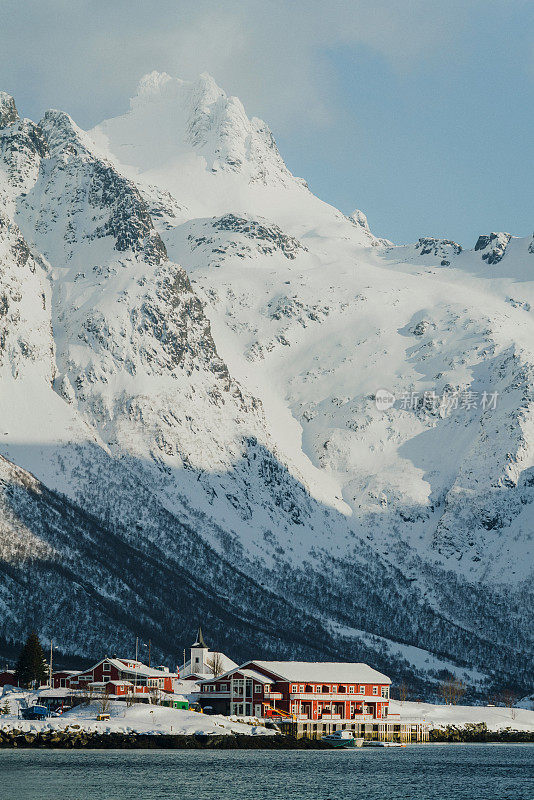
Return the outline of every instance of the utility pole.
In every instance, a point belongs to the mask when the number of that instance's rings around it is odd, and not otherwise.
[[[50,644],[50,653],[49,674],[49,688],[51,689],[53,688],[52,679],[52,660],[53,642],[51,639]]]

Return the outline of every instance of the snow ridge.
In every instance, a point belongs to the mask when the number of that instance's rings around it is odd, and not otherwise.
[[[186,603],[202,607],[223,645],[229,600],[239,617],[231,624],[234,638],[255,630],[267,656],[339,657],[351,647],[386,672],[414,674],[399,645],[389,647],[394,617],[397,642],[424,649],[491,681],[506,675],[525,688],[533,651],[532,632],[522,623],[532,606],[532,536],[534,448],[533,241],[499,233],[480,238],[472,251],[429,235],[405,247],[374,237],[361,210],[349,217],[315,197],[286,167],[266,124],[252,118],[207,75],[189,83],[155,71],[143,78],[128,113],[85,133],[62,111],[48,111],[39,123],[19,119],[13,99],[0,94],[0,414],[0,502],[4,511],[0,539],[9,591],[0,596],[6,626],[22,637],[26,623],[16,615],[17,602],[38,603],[40,589],[16,589],[30,563],[46,562],[46,586],[60,596],[65,610],[42,625],[62,623],[66,649],[77,650],[76,630],[64,620],[80,604],[87,621],[98,603],[106,603],[106,619],[88,627],[87,653],[94,644],[128,640],[129,620],[137,615],[158,632],[160,653],[172,653],[177,641],[166,607],[182,633],[195,627]],[[383,410],[375,400],[381,387],[395,395],[393,405]],[[431,666],[416,665],[417,681],[438,680]],[[107,539],[115,555],[107,562],[98,552]],[[128,559],[127,575],[120,576],[119,559]],[[298,617],[299,631],[287,621]]]

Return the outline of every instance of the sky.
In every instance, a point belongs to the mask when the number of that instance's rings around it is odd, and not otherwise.
[[[425,235],[445,236],[471,248],[479,234],[502,230],[521,236],[531,235],[534,228],[534,172],[532,147],[534,123],[534,0],[231,0],[23,0],[2,0],[0,28],[0,89],[14,95],[20,113],[37,121],[48,107],[65,109],[82,128],[89,128],[104,119],[124,113],[142,75],[155,69],[190,80],[207,70],[227,93],[239,96],[248,113],[267,120],[290,171],[306,179],[314,193],[349,214],[358,207],[367,214],[372,232],[401,244]]]

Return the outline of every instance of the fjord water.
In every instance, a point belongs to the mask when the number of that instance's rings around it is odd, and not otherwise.
[[[0,798],[12,800],[179,800],[189,798],[196,800],[343,800],[350,798],[369,800],[534,800],[534,745],[476,745],[415,745],[402,750],[395,749],[344,751],[223,751],[205,750],[101,751],[9,750],[0,751]]]

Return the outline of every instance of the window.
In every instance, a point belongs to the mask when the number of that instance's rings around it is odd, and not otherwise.
[[[200,659],[199,657],[195,657],[195,663],[198,663],[196,664],[200,663]]]
[[[349,693],[354,693],[355,688],[354,686],[350,686],[349,689]]]
[[[108,672],[111,670],[111,666],[109,662],[104,662],[103,667],[103,672]]]
[[[332,686],[332,691],[333,693],[337,693],[337,686]]]
[[[229,690],[228,684],[224,683],[220,684],[220,690],[221,692],[225,692]]]
[[[304,685],[300,685],[299,688],[299,692],[303,692],[305,691],[305,687]]]
[[[255,684],[254,691],[256,693],[261,693],[262,689],[262,686],[259,684]]]
[[[297,693],[298,691],[298,686],[296,685],[292,685],[291,690],[292,693]]]
[[[359,688],[359,694],[365,694],[365,687],[364,685],[360,685]]]
[[[381,696],[386,699],[389,698],[389,687],[385,686],[382,686],[381,689]]]
[[[103,682],[106,683],[110,681],[110,676],[103,676]]]
[[[378,695],[378,687],[374,685],[372,691],[373,695]]]

